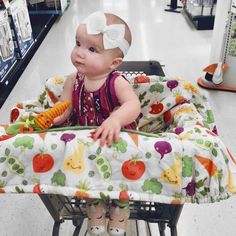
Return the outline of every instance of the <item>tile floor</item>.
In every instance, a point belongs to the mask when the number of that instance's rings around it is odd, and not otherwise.
[[[165,12],[166,4],[170,1],[160,0],[95,0],[72,0],[71,5],[53,26],[3,106],[0,110],[0,123],[8,122],[9,109],[19,101],[34,98],[43,86],[45,79],[53,75],[63,75],[72,72],[73,68],[70,61],[70,52],[74,44],[74,35],[77,25],[86,15],[97,10],[102,10],[118,14],[128,22],[133,33],[133,44],[126,58],[128,60],[147,60],[151,59],[158,60],[165,65],[165,70],[168,76],[179,76],[195,83],[197,78],[202,75],[202,69],[208,64],[211,46],[212,31],[197,31],[183,14]],[[0,218],[0,236],[11,236],[15,235],[24,236],[46,236],[51,235],[53,221],[43,204],[36,195],[0,195],[0,202],[1,211]],[[217,204],[194,205],[185,204],[178,225],[179,236],[236,236],[235,226],[236,222],[236,197]],[[201,90],[206,94],[213,109],[221,138],[235,155],[236,148],[234,144],[236,139],[236,128],[234,119],[236,112],[236,101],[234,93]],[[73,234],[73,225],[65,222],[59,235],[68,236]],[[145,236],[145,222],[139,222],[140,235]],[[152,236],[159,235],[156,224],[151,224]],[[131,224],[129,235],[135,236],[133,222]],[[167,229],[167,236],[170,235]]]

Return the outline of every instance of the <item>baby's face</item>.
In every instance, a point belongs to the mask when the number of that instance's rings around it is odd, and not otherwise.
[[[79,72],[86,75],[91,77],[108,73],[111,69],[110,67],[115,57],[114,49],[104,50],[102,34],[96,35],[91,35],[87,34],[86,26],[85,24],[81,24],[76,31],[75,46],[71,54],[71,60],[73,64]]]

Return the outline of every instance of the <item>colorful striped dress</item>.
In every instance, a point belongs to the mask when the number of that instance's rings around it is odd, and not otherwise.
[[[78,74],[76,80],[72,96],[73,98],[73,124],[83,126],[100,126],[104,120],[108,118],[111,112],[118,108],[120,104],[116,95],[115,88],[115,80],[122,74],[113,71],[109,74],[107,79],[105,83],[101,87],[101,88],[96,91],[90,92],[86,90],[84,83],[84,76]],[[130,124],[125,126],[124,128],[131,129],[137,129],[137,120]]]

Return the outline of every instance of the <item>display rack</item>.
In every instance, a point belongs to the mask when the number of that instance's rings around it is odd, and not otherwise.
[[[185,9],[184,7],[184,11],[187,16],[196,28],[198,30],[209,30],[213,29],[214,25],[215,17],[215,10],[217,1],[216,0],[212,1],[202,0],[188,0]]]
[[[3,81],[0,84],[0,107],[3,107],[2,106],[17,82],[23,72],[33,56],[42,42],[48,32],[58,17],[60,15],[52,14],[34,14],[30,14],[31,26],[32,24],[33,37],[34,41],[33,44],[26,54],[25,54],[23,58],[17,60],[17,61],[12,67],[5,77]]]
[[[204,71],[206,74],[198,79],[198,85],[204,88],[214,90],[227,91],[232,92],[236,92],[236,81],[235,77],[236,73],[236,0],[227,0],[223,1],[219,1],[217,6],[216,13],[216,19],[213,34],[212,41],[210,58],[209,63],[210,65],[205,68]],[[217,65],[217,67],[221,65],[222,69],[220,72],[215,69],[211,70],[212,65]],[[214,83],[213,76],[216,76],[221,79],[220,83]],[[225,65],[226,70],[223,70],[223,65]]]
[[[170,4],[166,5],[170,8],[166,9],[165,10],[165,11],[177,13],[178,13],[182,12],[177,10],[179,8],[183,8],[180,6],[178,6],[178,0],[170,0]]]

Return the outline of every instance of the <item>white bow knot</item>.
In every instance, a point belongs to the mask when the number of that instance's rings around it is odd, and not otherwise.
[[[87,17],[84,21],[83,23],[87,24],[86,25],[87,33],[90,34],[94,35],[102,33],[103,35],[103,39],[104,49],[112,49],[118,47],[122,51],[124,55],[126,55],[129,48],[129,44],[125,38],[124,39],[125,33],[125,25],[123,24],[115,24],[107,25],[106,22],[106,18],[103,12],[95,12]]]

